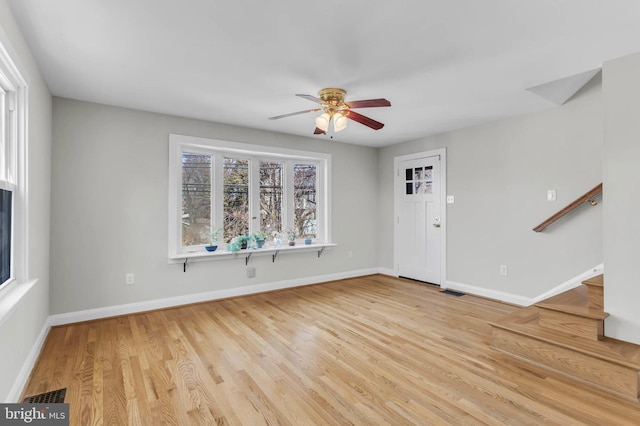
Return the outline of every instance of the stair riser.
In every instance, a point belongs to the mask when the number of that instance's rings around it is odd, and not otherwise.
[[[493,328],[493,345],[495,349],[520,359],[568,376],[574,379],[589,383],[602,389],[638,402],[640,388],[638,371],[612,362],[593,357],[543,341],[530,337],[498,328]]]
[[[564,333],[569,335],[586,338],[592,340],[600,340],[604,334],[604,320],[582,317],[562,312],[541,308],[539,314],[539,324],[546,328]]]
[[[589,285],[585,283],[588,289],[589,306],[595,309],[603,309],[604,305],[603,287],[597,286]]]

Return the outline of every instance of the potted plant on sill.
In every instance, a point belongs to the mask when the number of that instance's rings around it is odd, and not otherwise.
[[[209,241],[209,245],[205,246],[205,249],[210,252],[215,252],[218,247],[218,241],[219,235],[222,230],[221,228],[217,228],[215,229],[211,229],[208,235]]]
[[[227,251],[234,253],[238,253],[237,252],[243,249],[247,249],[249,241],[253,239],[247,235],[238,235],[230,240],[226,247]]]
[[[262,248],[268,237],[268,234],[262,231],[257,231],[257,232],[252,235],[252,236],[256,243],[258,249]]]
[[[240,249],[247,249],[249,245],[249,243],[253,240],[252,236],[248,235],[240,235],[236,237],[231,241],[238,243],[240,247]]]
[[[288,243],[289,246],[295,246],[296,242],[295,240],[297,236],[297,232],[295,228],[288,228],[284,231],[287,233]]]

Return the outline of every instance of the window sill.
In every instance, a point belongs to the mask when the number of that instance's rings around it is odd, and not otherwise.
[[[20,303],[23,298],[36,283],[38,280],[32,280],[30,281],[21,283],[17,282],[13,282],[5,285],[10,286],[6,288],[3,288],[0,294],[0,327],[3,323],[7,319]]]
[[[200,251],[187,252],[173,255],[169,257],[169,264],[193,262],[239,258],[244,258],[247,265],[250,258],[254,256],[260,256],[271,255],[274,263],[280,254],[286,253],[312,251],[317,251],[319,258],[325,250],[338,245],[331,243],[313,243],[311,244],[298,244],[294,246],[283,245],[277,247],[273,246],[251,249],[244,249],[234,253],[223,249],[219,249],[214,252],[207,252],[204,248]]]

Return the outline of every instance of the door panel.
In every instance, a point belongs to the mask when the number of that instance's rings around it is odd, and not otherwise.
[[[396,209],[398,216],[397,221],[396,258],[399,275],[406,277],[439,285],[441,281],[441,273],[440,269],[441,261],[441,199],[440,156],[433,156],[402,161],[398,162]]]

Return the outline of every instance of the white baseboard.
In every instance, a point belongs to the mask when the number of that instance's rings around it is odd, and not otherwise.
[[[312,277],[304,277],[296,279],[240,287],[187,295],[114,306],[50,315],[48,322],[51,326],[67,324],[116,316],[172,307],[189,304],[252,294],[319,283],[373,274],[378,273],[378,268],[367,269]]]
[[[446,281],[446,287],[442,286],[443,288],[474,295],[490,299],[521,306],[528,306],[534,303],[533,299],[526,297],[514,294],[498,291],[476,286],[454,282],[455,281]]]
[[[576,287],[583,281],[589,278],[604,273],[604,265],[600,264],[543,293],[537,296],[532,298],[519,295],[488,289],[481,287],[449,281],[446,282],[446,286],[442,287],[491,299],[522,306],[529,306],[560,293]]]
[[[490,299],[523,306],[527,306],[533,303],[533,299],[532,299],[517,295],[488,289],[471,285],[450,281],[445,281],[440,286],[441,290],[449,289]],[[398,277],[398,274],[395,270],[386,268],[379,268],[378,273],[394,277]]]
[[[51,326],[47,318],[33,346],[17,376],[11,389],[6,398],[6,403],[16,403],[20,397],[42,348]]]
[[[533,299],[533,303],[537,303],[548,298],[561,293],[567,291],[580,285],[584,281],[594,276],[599,275],[604,273],[604,264],[602,263],[593,268],[575,277],[574,277],[567,281],[538,296]]]
[[[393,269],[385,268],[378,268],[378,270],[377,272],[381,274],[396,277],[398,277],[398,273]]]

